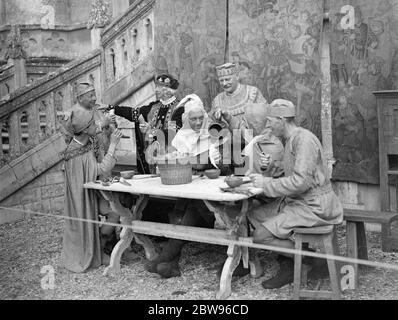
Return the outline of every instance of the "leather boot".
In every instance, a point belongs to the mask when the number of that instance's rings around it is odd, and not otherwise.
[[[178,256],[172,260],[173,261],[159,263],[157,266],[157,273],[162,276],[160,277],[166,278],[179,277],[181,276],[181,272],[179,266],[179,256]]]
[[[157,273],[157,265],[161,263],[170,261],[172,258],[166,250],[163,250],[160,255],[157,256],[154,260],[148,261],[144,264],[144,267],[148,272],[153,273]]]
[[[183,246],[185,242],[181,240],[171,239],[167,242],[167,244],[164,248],[161,253],[158,257],[151,261],[148,261],[144,266],[146,270],[152,273],[158,273],[157,268],[160,263],[168,262],[172,262],[176,257],[179,257]]]
[[[280,267],[277,273],[274,277],[262,282],[262,285],[264,289],[273,289],[280,288],[288,284],[293,283],[294,279],[294,263],[293,259],[279,255],[278,259],[280,266]]]

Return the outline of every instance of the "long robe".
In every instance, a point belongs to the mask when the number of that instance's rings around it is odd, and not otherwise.
[[[106,175],[110,173],[116,162],[114,158],[108,154],[105,155],[101,163],[97,162],[94,152],[89,146],[83,147],[74,141],[72,141],[67,148],[66,153],[70,155],[73,151],[75,154],[70,160],[65,159],[65,215],[69,217],[93,220],[98,221],[98,200],[94,191],[82,188],[84,183],[95,181],[101,175]],[[65,267],[69,270],[78,273],[84,272],[89,268],[99,267],[101,264],[101,256],[99,226],[96,224],[70,220],[66,220],[65,225],[63,239],[62,260]],[[82,153],[82,148],[86,148],[86,152]]]
[[[250,220],[254,219],[260,223],[274,235],[279,238],[286,239],[291,236],[294,228],[299,227],[309,227],[338,224],[343,221],[343,208],[332,188],[330,181],[327,177],[327,165],[322,146],[317,137],[311,131],[298,127],[286,141],[283,163],[285,177],[276,179],[270,178],[264,178],[263,190],[265,196],[276,199],[271,203],[257,207],[248,216]]]

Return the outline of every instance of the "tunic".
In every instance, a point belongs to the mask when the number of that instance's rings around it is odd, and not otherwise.
[[[145,151],[147,147],[147,144],[139,128],[139,123],[138,119],[141,114],[151,127],[153,132],[154,140],[156,140],[156,134],[160,129],[163,133],[167,143],[168,139],[167,135],[167,131],[170,121],[174,121],[177,127],[177,130],[182,127],[182,115],[184,111],[183,107],[175,109],[179,102],[179,100],[178,99],[167,105],[163,105],[159,100],[148,105],[137,108],[118,106],[115,107],[115,115],[120,116],[130,121],[135,123],[135,128],[136,140],[138,155],[138,168],[141,173],[150,173],[150,169],[147,162],[145,160]],[[174,137],[170,137],[171,140]]]
[[[278,238],[286,239],[291,236],[294,228],[299,227],[310,227],[337,224],[343,223],[343,208],[332,188],[330,181],[327,177],[327,165],[322,146],[316,136],[311,132],[303,128],[297,128],[287,140],[283,159],[284,177],[276,179],[266,177],[263,186],[264,194],[268,197],[277,198],[271,204],[258,206],[248,215],[248,219],[255,219]]]
[[[211,116],[217,109],[221,109],[223,111],[229,111],[233,117],[235,117],[241,124],[238,126],[243,127],[249,127],[246,120],[244,116],[245,111],[245,107],[247,104],[258,103],[268,103],[258,88],[249,85],[239,84],[237,90],[232,94],[227,94],[225,91],[217,95],[213,102],[212,111],[210,114]]]
[[[106,175],[110,173],[115,164],[116,160],[108,154],[103,158],[102,162],[97,162],[91,143],[85,146],[80,145],[73,140],[69,145],[64,153],[65,157],[65,214],[69,217],[93,220],[98,221],[98,201],[94,191],[83,188],[83,184],[94,181],[101,175]],[[70,220],[66,220],[65,225],[63,239],[62,257],[63,265],[69,270],[78,273],[84,272],[89,268],[99,267],[101,264],[101,256],[99,226],[96,224]]]

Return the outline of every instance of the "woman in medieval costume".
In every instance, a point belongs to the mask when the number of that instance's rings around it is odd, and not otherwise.
[[[200,171],[213,167],[207,163],[221,164],[221,152],[217,150],[218,142],[209,134],[210,119],[200,99],[197,95],[192,94],[186,97],[180,102],[180,107],[184,106],[185,113],[182,116],[183,124],[182,128],[178,132],[172,142],[172,145],[177,152],[183,154],[189,154],[192,160],[194,172]],[[170,239],[159,256],[155,260],[147,262],[146,269],[150,272],[157,273],[166,278],[180,276],[180,272],[178,263],[185,241],[173,239]],[[215,218],[202,201],[186,199],[177,200],[175,211],[181,211],[174,216],[181,216],[180,225],[191,226],[213,227]],[[225,175],[230,173],[230,166],[225,166],[219,165],[221,168],[221,172]]]
[[[108,150],[102,161],[98,162],[95,156],[95,147],[92,142],[97,130],[93,112],[82,108],[74,108],[70,113],[70,128],[75,135],[63,154],[65,161],[65,213],[68,217],[81,219],[98,221],[99,210],[97,197],[94,191],[83,188],[83,184],[97,180],[99,176],[109,175],[115,164],[114,152],[122,134],[120,130],[116,130],[112,133]],[[97,224],[82,221],[66,220],[63,238],[62,259],[65,268],[76,273],[84,272],[88,269],[98,267],[102,264],[107,264],[109,256],[104,253],[104,242],[100,240],[102,235],[108,235],[112,230],[108,226],[104,226],[100,229]],[[118,223],[119,216],[115,213],[107,218],[109,222]]]

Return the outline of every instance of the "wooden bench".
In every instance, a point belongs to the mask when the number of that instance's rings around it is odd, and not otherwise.
[[[382,250],[386,252],[391,252],[391,244],[394,240],[391,236],[391,223],[398,220],[398,214],[390,212],[371,211],[352,209],[344,209],[344,219],[347,223],[346,230],[347,256],[349,257],[368,260],[367,243],[365,229],[365,223],[377,223],[381,224],[382,232]],[[355,275],[355,284],[358,284],[358,264],[353,264]]]

